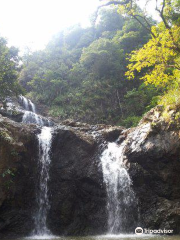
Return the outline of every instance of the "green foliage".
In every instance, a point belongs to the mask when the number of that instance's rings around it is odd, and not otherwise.
[[[90,46],[83,50],[80,60],[80,64],[85,68],[92,74],[97,78],[110,77],[116,73],[123,71],[124,64],[122,63],[125,61],[125,57],[122,49],[119,48],[118,44],[117,44],[112,41],[108,39],[99,38],[99,39],[93,42]]]
[[[5,39],[1,37],[0,40],[0,100],[1,100],[5,97],[10,96],[21,93],[22,91],[22,89],[18,83],[17,78],[18,78],[19,64],[18,50],[17,49],[13,47],[9,48]]]
[[[132,114],[134,115],[138,115],[140,116],[149,110],[157,105],[158,99],[158,95],[162,93],[156,88],[152,85],[145,86],[147,85],[143,84],[141,85],[140,85],[138,89],[135,89],[135,88],[130,91],[129,90],[125,96],[124,96],[125,98],[126,110]]]
[[[96,29],[96,33],[97,37],[101,37],[105,34],[109,34],[108,36],[111,38],[115,35],[118,30],[122,30],[124,23],[124,17],[123,19],[122,15],[118,14],[117,9],[118,8],[114,8],[110,9],[101,9],[100,16],[101,16],[98,23],[97,24]]]
[[[15,170],[9,169],[5,170],[2,174],[2,177],[5,178],[5,177],[10,175],[11,176],[15,176],[14,171]]]
[[[11,136],[9,135],[7,131],[1,128],[0,129],[0,139],[2,139],[9,143],[11,143],[13,140]]]
[[[165,107],[169,106],[175,109],[179,109],[180,105],[180,91],[179,91],[180,79],[180,0],[160,0],[161,3],[159,9],[162,21],[157,24],[142,11],[137,4],[139,0],[129,0],[122,4],[118,4],[118,8],[101,9],[97,24],[85,29],[78,24],[67,29],[59,33],[52,39],[44,50],[32,53],[28,50],[23,57],[23,67],[19,75],[20,67],[18,54],[18,50],[13,47],[9,48],[5,39],[0,37],[0,101],[7,96],[16,95],[23,92],[22,87],[24,87],[30,96],[40,103],[45,104],[49,110],[49,114],[60,119],[71,118],[80,121],[85,121],[91,123],[121,124],[128,127],[137,125],[142,115],[153,107],[158,103]],[[9,142],[13,141],[6,131],[0,130],[0,138]],[[127,81],[127,79],[135,79],[132,81]],[[145,80],[142,85],[140,80]],[[19,76],[20,86],[17,80]],[[17,155],[12,152],[11,155]],[[175,118],[179,118],[178,114]]]
[[[14,168],[9,168],[5,170],[4,170],[2,174],[0,176],[5,179],[4,184],[3,184],[6,189],[10,190],[11,187],[13,183],[13,179],[15,176],[16,169]]]
[[[169,106],[173,109],[177,109],[180,108],[180,89],[172,89],[170,90],[166,93],[166,94],[161,97],[158,103],[161,105],[165,106],[164,107],[165,109],[168,105]]]
[[[141,119],[143,117],[141,116],[128,116],[125,120],[121,121],[120,124],[121,125],[127,128],[134,127],[136,127]]]
[[[150,37],[150,33],[134,20],[126,16],[126,17],[117,13],[117,9],[107,9],[101,11],[99,20],[96,26],[84,29],[79,25],[72,27],[65,31],[58,34],[48,45],[45,50],[26,55],[23,59],[24,65],[20,77],[20,81],[29,93],[27,94],[39,102],[48,106],[50,115],[57,117],[62,120],[68,118],[91,123],[97,123],[116,124],[130,116],[138,116],[142,115],[146,106],[150,105],[151,99],[156,93],[151,94],[150,88],[146,90],[139,90],[140,83],[139,79],[140,75],[136,76],[136,81],[127,81],[125,74],[128,63],[127,56],[131,50],[135,50],[144,45]],[[130,93],[130,91],[140,91],[135,98],[135,92]],[[140,99],[144,102],[139,104]],[[141,99],[138,95],[142,94]]]
[[[119,124],[128,128],[137,126],[137,125],[144,114],[152,108],[156,106],[158,102],[159,96],[157,95],[162,93],[156,89],[153,85],[148,85],[147,87],[144,83],[137,88],[138,89],[134,88],[128,92],[127,90],[127,94],[124,97],[124,101],[126,113],[127,118],[121,120]]]
[[[168,89],[175,89],[179,87],[180,79],[180,20],[180,14],[179,10],[180,4],[179,0],[166,0],[156,9],[159,11],[162,21],[156,26],[150,27],[151,35],[151,39],[142,48],[132,52],[130,56],[130,62],[131,62],[128,66],[128,71],[126,74],[128,77],[130,79],[135,77],[138,72],[143,72],[143,76],[141,78],[147,84],[152,84],[166,91]]]
[[[135,76],[134,73],[135,71],[139,72],[143,69],[149,68],[149,70],[145,72],[144,76],[141,79],[145,81],[148,84],[153,84],[157,86],[164,87],[172,85],[176,85],[179,80],[180,74],[179,66],[180,56],[180,52],[177,51],[176,47],[176,43],[179,44],[180,27],[174,26],[170,32],[168,28],[167,30],[161,22],[158,26],[151,29],[156,37],[153,37],[144,47],[139,50],[133,52],[130,60],[132,63],[128,65],[129,70],[126,75],[130,78]]]
[[[14,157],[18,157],[19,155],[19,154],[16,150],[12,150],[10,154]]]

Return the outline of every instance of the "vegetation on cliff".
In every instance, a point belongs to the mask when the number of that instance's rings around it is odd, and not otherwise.
[[[157,1],[156,9],[160,16],[161,20],[158,24],[137,6],[137,0],[115,1],[108,1],[102,0],[102,6],[93,17],[91,26],[87,28],[83,28],[79,25],[73,26],[60,32],[52,39],[44,50],[26,53],[23,57],[23,66],[19,78],[19,82],[25,89],[29,97],[48,107],[48,114],[57,117],[62,120],[70,118],[91,123],[102,123],[123,125],[127,127],[136,125],[144,113],[159,103],[165,106],[170,105],[175,108],[179,106],[180,53],[180,14],[179,10],[180,4],[180,0],[161,0]],[[8,58],[11,64],[7,65],[11,67],[5,70],[9,73],[8,77],[4,77],[5,83],[0,79],[1,89],[6,96],[7,94],[20,91],[17,82],[18,61],[17,50],[13,49],[8,49],[5,42],[1,43],[3,51],[8,53]],[[4,62],[0,66],[6,66]],[[111,6],[105,9],[104,6]],[[130,81],[127,79],[134,79]]]
[[[162,1],[162,6],[158,7],[157,5],[156,9],[160,14],[162,21],[158,24],[150,28],[151,34],[151,39],[140,49],[132,52],[130,56],[130,63],[128,66],[129,71],[125,73],[130,79],[135,77],[135,73],[144,71],[144,73],[141,79],[145,81],[146,84],[152,84],[163,91],[163,96],[159,99],[159,103],[166,107],[170,105],[173,108],[179,108],[180,96],[179,88],[180,80],[180,10],[180,1],[175,0],[170,2],[170,0],[166,1]]]
[[[48,106],[50,110],[49,113],[62,119],[70,118],[91,123],[99,123],[124,124],[129,126],[137,122],[145,111],[147,106],[151,104],[152,98],[157,95],[157,91],[153,86],[146,88],[139,80],[140,74],[137,75],[135,81],[128,81],[125,75],[128,63],[127,56],[132,50],[140,49],[150,38],[149,32],[133,19],[131,17],[122,15],[117,12],[117,8],[111,8],[109,9],[102,9],[100,13],[100,18],[96,25],[85,29],[78,25],[60,33],[52,39],[45,50],[29,54],[23,57],[24,67],[21,73],[20,82],[26,89],[29,96],[39,102]],[[148,20],[153,23],[151,19]]]
[[[20,69],[19,62],[18,49],[14,47],[10,47],[10,49],[7,45],[7,41],[4,38],[0,37],[0,100],[4,99],[4,97],[13,95],[18,94],[19,94],[22,90],[18,82],[18,73]]]

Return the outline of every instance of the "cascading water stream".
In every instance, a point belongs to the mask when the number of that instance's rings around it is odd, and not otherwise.
[[[50,154],[52,135],[52,128],[44,126],[46,125],[44,124],[51,125],[51,123],[47,118],[46,122],[45,121],[42,117],[36,114],[36,109],[34,104],[28,99],[23,96],[20,96],[20,101],[25,110],[22,121],[24,123],[29,124],[33,123],[42,126],[42,128],[41,133],[37,135],[39,146],[39,156],[38,163],[39,175],[38,190],[36,194],[37,203],[37,207],[38,207],[34,217],[35,223],[35,228],[33,232],[33,236],[34,235],[38,238],[46,237],[48,235],[52,235],[50,231],[47,226],[47,214],[50,207],[49,203],[48,192],[49,169],[51,160],[50,158]]]
[[[40,173],[39,186],[39,190],[37,193],[37,197],[38,209],[35,215],[35,227],[34,234],[38,236],[49,235],[51,234],[50,230],[47,227],[47,215],[50,205],[49,206],[48,189],[49,172],[50,162],[50,153],[52,134],[52,129],[48,127],[43,127],[41,132],[38,136],[39,146],[39,167]]]
[[[29,101],[30,109],[32,109],[32,112],[36,113],[36,109],[35,106],[29,98]]]
[[[123,163],[123,158],[124,144],[119,145],[115,143],[108,143],[107,150],[106,148],[101,157],[102,168],[104,181],[106,186],[107,196],[108,227],[108,234],[116,234],[123,233],[127,230],[129,221],[130,225],[132,222],[131,216],[131,211],[133,204],[136,207],[135,197],[131,185],[132,185],[131,180],[127,171]],[[39,160],[38,164],[39,170],[39,178],[37,196],[37,203],[38,207],[36,213],[34,217],[35,221],[35,228],[32,234],[39,238],[45,237],[48,235],[52,236],[50,231],[47,226],[47,217],[48,211],[50,207],[48,195],[48,191],[49,171],[51,159],[50,158],[51,143],[52,137],[52,128],[44,126],[45,125],[43,120],[40,116],[36,114],[34,104],[29,100],[22,96],[20,98],[22,104],[26,110],[23,117],[23,123],[34,123],[43,126],[41,132],[38,136],[39,148]]]
[[[21,95],[19,96],[20,102],[25,110],[23,117],[22,122],[28,124],[36,124],[42,126],[44,126],[46,121],[46,124],[47,126],[51,126],[51,122],[47,119],[45,120],[47,121],[43,120],[43,118],[36,113],[36,108],[35,106],[30,99],[28,99],[25,97]]]
[[[24,113],[22,122],[28,124],[33,124],[31,123],[36,124],[42,126],[44,126],[44,122],[43,122],[42,118],[35,113],[30,111],[25,111],[25,113]]]
[[[20,94],[19,98],[22,104],[23,108],[27,111],[31,110],[30,109],[29,103],[28,99],[21,95]]]
[[[34,105],[30,99],[28,99],[25,97],[21,95],[19,97],[21,103],[23,107],[26,111],[30,111],[35,113],[36,111],[35,105]]]
[[[103,174],[103,178],[106,186],[107,196],[107,202],[108,224],[108,234],[115,234],[122,233],[126,230],[129,219],[128,218],[128,211],[134,202],[135,198],[133,191],[131,187],[131,180],[128,173],[126,169],[123,165],[123,151],[124,147],[123,143],[120,147],[115,143],[109,143],[107,148],[102,154],[101,159]]]

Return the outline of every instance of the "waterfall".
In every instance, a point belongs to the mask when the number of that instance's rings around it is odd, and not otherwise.
[[[21,95],[19,96],[20,102],[21,102],[23,107],[24,107],[25,110],[29,111],[29,106],[28,99]]]
[[[35,227],[34,234],[40,236],[46,235],[50,235],[50,231],[47,227],[46,223],[47,219],[47,213],[49,209],[50,205],[49,206],[48,189],[49,172],[50,162],[50,153],[52,134],[52,129],[48,127],[43,127],[41,132],[38,136],[39,146],[39,169],[40,173],[39,180],[39,190],[37,193],[37,199],[38,209],[35,215]]]
[[[107,149],[102,153],[101,158],[104,182],[106,186],[107,196],[107,202],[108,224],[108,234],[117,234],[126,231],[129,219],[128,216],[128,212],[135,201],[135,197],[133,191],[131,187],[132,183],[128,173],[126,169],[123,165],[123,151],[124,147],[123,143],[120,147],[115,143],[109,143]]]
[[[42,128],[41,133],[37,135],[39,146],[39,152],[38,167],[39,173],[38,177],[39,177],[37,193],[36,192],[37,207],[38,207],[34,217],[35,223],[35,228],[33,232],[33,235],[40,237],[44,236],[51,235],[51,233],[47,226],[47,214],[50,206],[49,204],[48,191],[49,169],[51,160],[50,158],[50,154],[52,134],[52,128],[44,126],[47,125],[49,126],[53,124],[47,119],[43,118],[37,114],[36,113],[36,109],[34,104],[28,99],[23,96],[19,97],[21,103],[25,110],[23,117],[22,122],[27,124],[31,124],[33,123],[42,126]]]
[[[30,99],[28,99],[25,97],[21,95],[20,94],[19,99],[21,104],[25,110],[23,117],[22,122],[28,124],[36,124],[42,126],[46,125],[47,126],[51,126],[52,124],[52,122],[47,119],[45,119],[40,116],[36,113],[36,108],[35,106]]]
[[[35,113],[36,111],[35,106],[30,99],[28,99],[25,97],[21,95],[19,97],[21,103],[23,107],[26,111],[31,111]]]
[[[23,116],[22,122],[28,124],[32,124],[32,123],[42,126],[44,126],[44,123],[41,117],[35,113],[34,112],[26,111],[25,112]]]
[[[29,104],[30,108],[32,111],[32,112],[36,113],[36,109],[35,106],[29,98]]]

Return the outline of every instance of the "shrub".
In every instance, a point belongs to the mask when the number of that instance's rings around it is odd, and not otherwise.
[[[180,89],[172,89],[168,91],[165,95],[160,98],[159,103],[159,104],[164,106],[164,108],[167,108],[169,106],[173,109],[175,109],[180,108]]]

